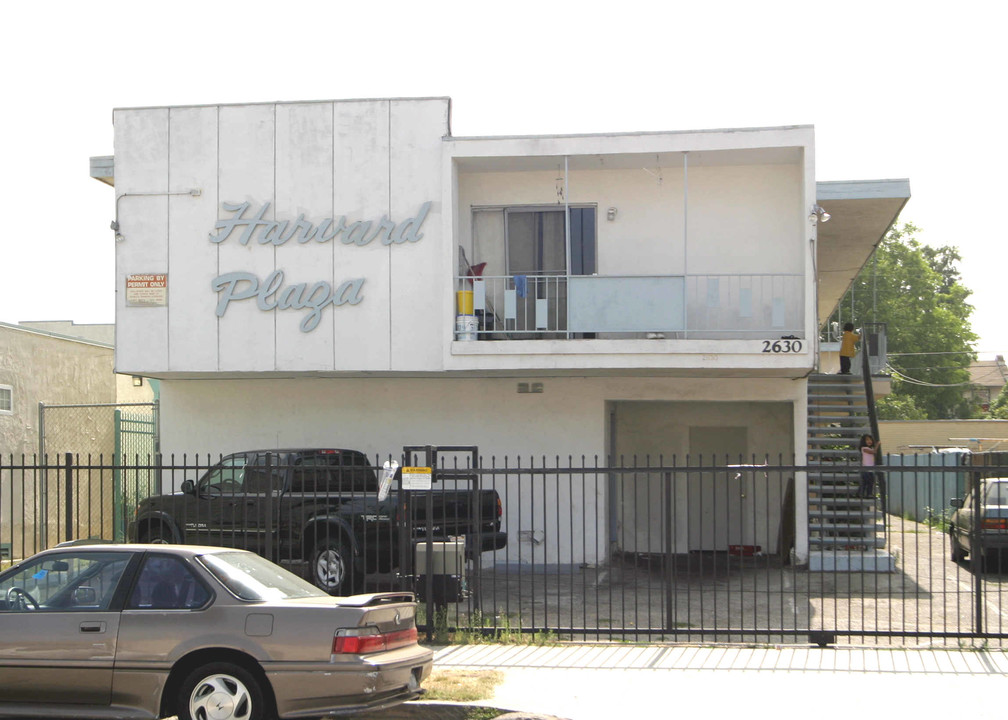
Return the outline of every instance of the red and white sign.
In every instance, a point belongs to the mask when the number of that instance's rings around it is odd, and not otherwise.
[[[167,273],[151,273],[149,274],[142,274],[126,275],[126,306],[141,306],[154,307],[167,305]]]

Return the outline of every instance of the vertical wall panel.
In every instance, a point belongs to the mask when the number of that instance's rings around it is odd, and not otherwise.
[[[217,298],[210,285],[217,274],[217,246],[208,240],[217,219],[219,204],[217,194],[217,131],[218,109],[214,107],[178,108],[169,110],[170,154],[169,178],[172,191],[182,192],[194,188],[200,190],[200,196],[172,195],[169,200],[168,248],[169,294],[169,369],[185,371],[216,371],[218,366],[217,321],[215,310]]]
[[[333,182],[335,215],[345,216],[348,226],[357,221],[377,224],[384,216],[389,216],[389,159],[388,101],[335,103]],[[348,234],[344,233],[334,243],[334,278],[337,283],[356,278],[364,278],[360,304],[333,308],[331,319],[336,340],[333,361],[336,370],[384,370],[389,368],[389,303],[390,289],[389,262],[390,248],[378,238],[363,246],[345,243]],[[391,221],[400,221],[399,217],[392,215]]]
[[[168,307],[126,307],[125,280],[127,275],[168,272],[168,239],[167,235],[168,195],[168,111],[164,109],[116,111],[114,119],[116,163],[115,192],[121,239],[116,247],[116,315],[117,337],[129,339],[116,345],[116,367],[118,371],[154,373],[168,369]],[[168,296],[172,293],[173,278],[169,276]]]
[[[275,211],[277,219],[289,222],[292,229],[301,214],[315,229],[324,219],[333,217],[333,107],[331,103],[277,105],[276,152],[276,196]],[[331,317],[336,309],[331,305],[320,310],[318,325],[310,331],[302,331],[301,325],[312,316],[312,309],[291,309],[276,312],[276,367],[281,370],[332,370],[334,335]],[[334,244],[312,240],[302,243],[295,237],[276,248],[277,268],[284,272],[286,286],[302,283],[309,289],[323,281],[335,289],[340,282],[333,275]],[[324,295],[316,291],[314,298]]]
[[[222,106],[219,112],[219,198],[222,203],[250,202],[248,214],[255,215],[265,202],[271,204],[262,219],[271,220],[275,219],[274,105],[254,105],[250,106]],[[255,297],[231,303],[219,321],[220,371],[272,371],[275,367],[275,313],[259,309]],[[261,229],[246,246],[238,242],[242,232],[238,230],[218,245],[218,264],[220,274],[238,271],[251,273],[262,287],[276,266],[274,246],[260,244]],[[218,205],[220,217],[230,216]]]
[[[444,258],[454,256],[449,238],[444,237],[442,215],[442,138],[447,132],[447,102],[391,101],[390,118],[391,153],[390,158],[390,206],[393,217],[402,218],[416,215],[422,202],[430,200],[432,205],[421,229],[423,236],[418,242],[394,246],[390,255],[391,274],[395,281],[392,290],[391,347],[391,369],[396,370],[436,371],[442,369],[443,344],[446,337],[445,328],[453,322],[453,277],[443,272]]]

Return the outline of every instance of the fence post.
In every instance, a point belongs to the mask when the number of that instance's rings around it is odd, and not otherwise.
[[[971,480],[973,520],[970,535],[970,562],[974,580],[975,622],[975,636],[980,637],[983,633],[984,606],[983,595],[983,575],[986,569],[984,559],[985,552],[981,540],[981,533],[979,526],[983,501],[980,495],[982,485],[979,472],[973,471]]]
[[[73,515],[72,478],[73,456],[68,451],[65,455],[64,482],[65,480],[65,508],[66,512],[65,519],[65,540],[69,540],[73,539]]]
[[[663,542],[664,548],[662,566],[662,583],[665,599],[665,629],[671,636],[674,632],[675,624],[675,606],[673,596],[674,590],[672,578],[672,566],[675,561],[673,539],[673,525],[674,519],[672,509],[673,498],[675,492],[672,472],[666,471],[663,475],[661,506],[661,515],[663,527]]]
[[[427,624],[427,643],[432,642],[436,611],[433,595],[434,586],[433,567],[433,487],[427,489],[425,500],[426,544],[426,566],[424,570],[426,574],[426,584],[425,588],[426,598]],[[433,446],[428,445],[425,449],[427,467],[431,469],[432,479],[437,470],[434,454]]]
[[[266,560],[273,562],[274,537],[275,533],[274,523],[276,515],[274,512],[274,507],[272,463],[272,453],[267,452],[265,460],[266,494],[265,500],[266,532],[265,546],[266,550]]]

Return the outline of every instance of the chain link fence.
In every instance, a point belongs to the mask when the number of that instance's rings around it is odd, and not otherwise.
[[[135,466],[138,457],[148,464],[159,450],[158,407],[156,403],[58,404],[39,406],[39,452],[36,462],[39,472],[10,492],[10,503],[23,502],[26,514],[37,529],[39,547],[51,547],[67,529],[60,519],[71,516],[76,537],[100,537],[120,540],[124,538],[123,488],[152,487],[149,482],[138,482],[135,469],[123,469],[125,459]],[[57,476],[66,453],[74,457],[77,468],[73,487],[66,487],[49,478]],[[139,497],[125,499],[134,506]],[[67,514],[68,502],[74,510]]]

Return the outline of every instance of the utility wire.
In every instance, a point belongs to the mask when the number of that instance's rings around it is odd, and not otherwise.
[[[891,365],[887,363],[887,368],[893,376],[903,382],[920,386],[937,388],[958,387],[970,386],[976,384],[971,381],[959,383],[942,384],[932,383],[908,377],[904,375]]]

